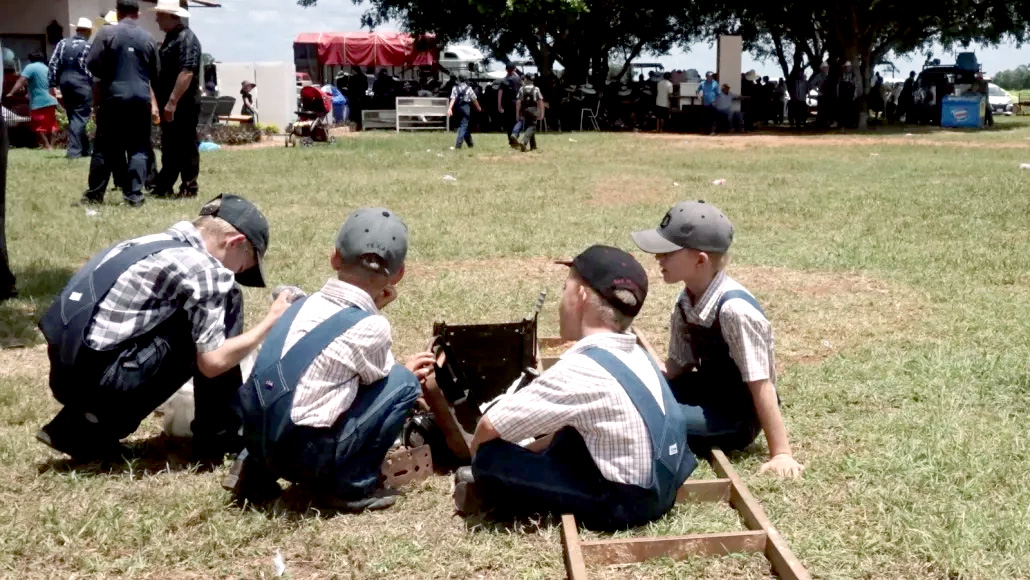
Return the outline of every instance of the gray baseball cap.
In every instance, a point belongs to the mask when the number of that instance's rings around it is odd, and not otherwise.
[[[685,201],[677,204],[670,209],[656,229],[633,232],[632,238],[639,248],[646,252],[656,254],[673,252],[684,248],[688,248],[706,252],[721,253],[728,251],[733,240],[734,229],[732,224],[722,211],[714,206],[701,201]]]
[[[336,240],[336,247],[346,264],[358,264],[362,256],[372,254],[382,259],[386,265],[385,275],[395,274],[403,267],[408,247],[408,229],[405,223],[397,214],[386,208],[376,208],[362,208],[352,212],[339,231]]]

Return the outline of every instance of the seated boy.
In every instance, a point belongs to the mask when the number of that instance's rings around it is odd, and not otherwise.
[[[270,500],[281,491],[276,481],[280,477],[307,487],[324,507],[346,511],[387,508],[397,499],[379,488],[381,463],[402,430],[404,421],[419,395],[420,381],[432,371],[433,357],[427,353],[414,356],[405,366],[397,365],[391,351],[391,325],[379,312],[397,297],[395,286],[403,278],[408,241],[408,228],[399,216],[384,208],[363,208],[352,213],[340,229],[330,263],[336,274],[315,294],[294,304],[270,333],[258,357],[251,380],[240,391],[240,406],[247,449],[236,461],[222,485],[242,500],[257,502]]]
[[[665,371],[677,399],[686,405],[687,439],[695,454],[707,454],[713,446],[728,451],[743,449],[752,443],[761,429],[765,433],[771,458],[760,469],[759,473],[770,471],[780,476],[798,476],[804,467],[793,458],[780,410],[775,384],[775,364],[772,327],[755,298],[724,271],[734,233],[733,226],[723,213],[712,205],[700,202],[680,202],[667,213],[657,228],[633,233],[633,240],[643,251],[655,254],[665,282],[685,284],[671,317],[671,337]]]
[[[559,308],[561,338],[577,343],[535,381],[491,407],[480,421],[472,440],[473,462],[456,473],[455,499],[459,512],[470,513],[486,508],[509,517],[551,513],[573,513],[585,526],[607,530],[637,526],[659,518],[673,506],[677,491],[697,464],[687,447],[682,413],[658,367],[627,330],[642,306],[647,292],[647,273],[633,257],[615,248],[593,245],[566,265],[571,266]],[[524,448],[518,442],[540,436]]]

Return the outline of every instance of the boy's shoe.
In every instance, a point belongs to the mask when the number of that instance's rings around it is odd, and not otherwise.
[[[358,499],[343,499],[330,494],[326,494],[321,496],[318,503],[324,507],[344,512],[353,513],[360,513],[366,511],[374,511],[386,509],[393,506],[400,495],[399,491],[384,489],[378,489],[369,496]]]
[[[471,467],[465,466],[460,468],[455,472],[453,497],[457,512],[462,515],[473,515],[485,512],[485,503],[477,487]]]
[[[282,489],[274,478],[255,466],[252,462],[247,462],[247,453],[241,453],[232,466],[222,482],[222,487],[231,492],[236,503],[240,504],[247,502],[254,504],[262,504],[275,500],[282,493]]]
[[[508,138],[509,142],[509,146],[514,149],[519,147],[519,144],[517,138],[509,134]]]
[[[96,434],[97,427],[84,419],[75,425],[68,419],[70,415],[58,415],[54,420],[40,429],[36,435],[36,439],[57,451],[65,454],[80,462],[103,461],[117,461],[132,455],[130,450],[116,440],[104,440]]]

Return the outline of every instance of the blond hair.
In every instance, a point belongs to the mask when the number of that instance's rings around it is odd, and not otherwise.
[[[618,332],[625,332],[630,326],[635,318],[619,311],[595,290],[588,285],[579,274],[575,273],[579,282],[587,291],[587,301],[591,308],[596,311],[602,323]],[[630,291],[619,289],[614,291],[619,300],[628,305],[636,304],[636,298]]]

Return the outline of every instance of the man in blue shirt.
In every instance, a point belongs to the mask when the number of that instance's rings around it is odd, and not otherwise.
[[[714,78],[714,74],[710,70],[706,74],[706,80],[699,85],[696,94],[702,97],[703,110],[702,127],[705,128],[709,127],[715,119],[715,114],[713,106],[720,89],[718,82]]]
[[[92,22],[87,18],[79,18],[74,36],[59,42],[49,62],[49,86],[60,88],[68,118],[68,135],[67,158],[78,158],[89,154],[90,146],[86,126],[92,111],[92,88],[93,80],[86,63],[91,46],[88,40],[92,33]]]
[[[27,88],[31,118],[31,125],[39,140],[41,145],[50,150],[54,134],[57,130],[56,111],[58,101],[50,92],[49,71],[45,63],[45,57],[42,52],[36,51],[29,55],[30,64],[23,69],[20,77],[8,94],[8,98],[23,88]]]
[[[89,174],[89,187],[81,202],[87,204],[102,203],[111,175],[124,176],[121,184],[126,203],[133,207],[143,206],[144,200],[142,189],[147,172],[148,155],[151,139],[151,124],[159,120],[159,112],[151,81],[157,77],[158,61],[156,46],[152,36],[138,25],[139,6],[137,0],[117,0],[118,24],[101,29],[94,40],[87,61],[87,65],[99,88],[96,141]]]

